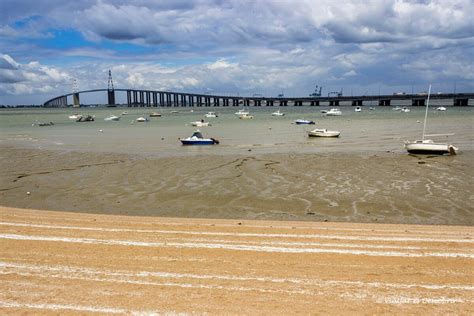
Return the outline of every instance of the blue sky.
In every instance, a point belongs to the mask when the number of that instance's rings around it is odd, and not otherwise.
[[[80,90],[106,87],[108,69],[112,70],[116,87],[248,95],[258,94],[275,96],[283,91],[287,95],[305,96],[312,92],[316,84],[323,86],[323,94],[343,89],[344,93],[365,94],[424,91],[431,82],[435,91],[474,91],[474,0],[355,0],[351,1],[313,0],[246,1],[238,0],[153,1],[149,0],[122,1],[98,0],[71,1],[67,0],[1,0],[0,5],[0,104],[41,103],[50,97],[72,91],[72,80],[77,79]]]

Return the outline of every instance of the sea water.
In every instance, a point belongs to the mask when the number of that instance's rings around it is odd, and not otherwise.
[[[8,109],[0,109],[0,144],[64,151],[99,152],[121,153],[163,157],[203,154],[244,154],[249,151],[256,153],[349,153],[404,152],[403,141],[421,139],[425,107],[412,107],[409,113],[393,111],[391,107],[377,107],[370,111],[368,106],[362,107],[362,112],[355,112],[352,106],[339,106],[343,114],[337,117],[324,116],[320,110],[329,110],[327,106],[312,107],[308,106],[296,107],[263,106],[247,108],[255,118],[243,120],[233,114],[243,107],[202,107],[129,108],[125,107],[69,108],[46,109],[42,108]],[[427,124],[427,134],[438,134],[455,133],[453,136],[433,137],[437,141],[447,141],[465,151],[474,149],[474,107],[449,107],[447,111],[438,111],[434,108],[429,109]],[[220,142],[219,146],[182,146],[179,140],[191,135],[197,128],[207,137],[217,138]],[[311,138],[307,136],[307,131],[316,128],[324,128],[341,131],[340,138]],[[95,122],[76,122],[67,117],[75,113],[95,115]],[[191,122],[201,120],[210,121],[212,126],[198,128],[191,126]],[[296,119],[315,120],[315,125],[294,125]],[[117,122],[103,121],[110,114],[121,116],[121,120]],[[208,111],[218,112],[219,118],[204,118]],[[275,117],[270,114],[278,109],[285,113],[284,117]],[[147,117],[149,121],[145,123],[135,122],[139,116]],[[53,122],[54,126],[38,126],[38,122]],[[151,112],[160,112],[162,117],[148,117]],[[126,110],[127,115],[121,115]]]

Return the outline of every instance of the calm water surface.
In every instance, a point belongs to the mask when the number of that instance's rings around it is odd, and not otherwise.
[[[200,154],[244,154],[250,150],[254,153],[267,153],[290,152],[300,153],[375,152],[387,151],[404,152],[403,141],[407,139],[420,139],[422,131],[425,107],[412,107],[409,113],[394,112],[390,107],[376,107],[375,111],[371,111],[365,106],[360,114],[355,112],[352,106],[340,106],[343,115],[339,117],[326,117],[319,112],[329,107],[290,107],[249,107],[254,120],[240,120],[233,114],[240,108],[194,108],[192,113],[189,108],[118,108],[6,109],[0,110],[0,144],[69,151],[128,153],[149,156],[176,156]],[[474,150],[474,107],[455,108],[450,107],[445,113],[429,109],[427,129],[427,134],[455,133],[454,136],[433,138],[440,141],[448,140],[463,150]],[[189,136],[196,128],[191,126],[190,122],[202,119],[207,111],[217,111],[219,118],[204,119],[211,122],[212,126],[199,128],[205,136],[216,138],[222,143],[218,146],[182,146],[177,138]],[[340,138],[332,139],[308,138],[306,131],[315,128],[324,128],[342,131]],[[67,117],[75,113],[96,115],[95,122],[78,123]],[[152,118],[146,123],[138,123],[134,120],[140,116],[147,117],[153,111],[160,112],[163,116],[159,118]],[[129,112],[117,122],[107,122],[103,119],[111,114],[120,116],[123,111]],[[301,118],[314,120],[317,125],[295,125],[294,121]],[[279,108],[287,114],[282,117],[272,117],[271,113]],[[54,121],[54,126],[40,127],[32,123]],[[171,113],[176,110],[180,113]]]

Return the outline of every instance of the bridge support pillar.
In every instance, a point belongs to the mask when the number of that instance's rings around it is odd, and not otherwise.
[[[189,95],[188,97],[189,105],[190,107],[194,107],[194,97],[193,95]]]
[[[159,96],[159,104],[160,106],[164,106],[164,93],[161,93],[160,91]]]
[[[352,102],[352,106],[362,106],[363,104],[363,100],[353,100]]]
[[[107,92],[108,98],[108,105],[110,106],[114,106],[116,104],[115,99],[115,91],[113,90],[108,90],[108,94]]]
[[[158,97],[157,92],[153,92],[153,106],[156,107],[158,106]]]
[[[134,107],[136,107],[138,103],[138,93],[137,91],[133,91],[133,99],[132,103]]]
[[[126,91],[127,97],[127,106],[130,107],[131,105],[131,91],[129,90]]]
[[[378,103],[380,107],[381,106],[390,106],[391,104],[391,100],[389,99],[380,99]]]
[[[318,100],[313,100],[312,102],[311,100],[310,106],[319,106],[320,105],[320,101]]]
[[[329,100],[329,105],[332,106],[339,106],[339,100],[331,100],[330,102]]]
[[[151,96],[150,92],[145,92],[146,100],[146,106],[149,107],[151,106]]]
[[[455,98],[453,101],[453,105],[456,106],[468,106],[468,99],[466,98]]]
[[[173,105],[174,107],[178,107],[179,105],[178,94],[174,93],[172,95],[173,101]]]
[[[80,107],[80,100],[79,93],[77,92],[75,93],[73,93],[73,107]]]
[[[412,106],[425,106],[425,99],[412,99]]]

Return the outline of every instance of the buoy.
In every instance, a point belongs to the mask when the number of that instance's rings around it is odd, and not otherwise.
[[[101,129],[98,131],[101,133],[104,131]]]
[[[30,195],[30,192],[28,191],[25,193],[28,195]]]

